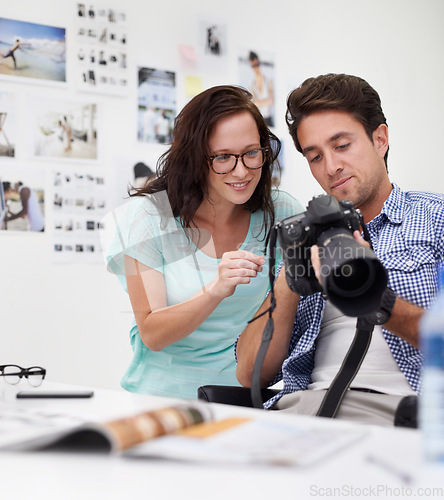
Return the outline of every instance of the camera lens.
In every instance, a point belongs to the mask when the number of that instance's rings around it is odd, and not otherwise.
[[[379,306],[382,294],[387,284],[387,273],[372,250],[356,242],[350,232],[343,228],[331,228],[321,234],[317,240],[322,254],[320,253],[323,289],[331,302],[347,316],[361,316],[375,311]]]
[[[365,293],[370,287],[374,279],[374,269],[373,265],[369,265],[368,261],[364,259],[352,260],[347,262],[338,268],[334,270],[331,276],[331,286],[334,291],[341,294],[344,297],[353,297]]]

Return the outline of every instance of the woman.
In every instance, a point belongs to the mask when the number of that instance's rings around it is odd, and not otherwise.
[[[130,391],[182,398],[195,398],[199,386],[207,384],[238,385],[235,374],[234,342],[263,300],[268,288],[268,274],[265,252],[270,228],[275,221],[302,211],[302,206],[288,194],[271,190],[272,168],[279,152],[280,142],[270,131],[247,89],[231,86],[219,86],[204,91],[190,101],[176,118],[171,147],[158,161],[157,176],[144,187],[132,194],[132,199],[113,216],[117,224],[117,232],[107,258],[109,268],[119,276],[130,297],[135,319],[130,335],[134,357],[121,382],[123,387]]]
[[[254,77],[250,86],[250,90],[253,95],[254,101],[259,108],[268,126],[273,127],[274,125],[273,109],[274,103],[274,92],[272,79],[268,78],[261,70],[261,63],[258,56],[255,52],[250,51],[249,56],[249,62],[254,73]]]

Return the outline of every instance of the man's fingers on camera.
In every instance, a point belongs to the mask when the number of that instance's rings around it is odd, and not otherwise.
[[[364,239],[361,234],[358,230],[353,231],[353,235],[356,241],[363,245],[368,247],[369,249],[370,247],[370,243],[365,240]]]
[[[310,249],[310,255],[312,266],[314,270],[316,277],[320,283],[321,281],[321,265],[319,253],[319,248],[317,245],[313,245]]]

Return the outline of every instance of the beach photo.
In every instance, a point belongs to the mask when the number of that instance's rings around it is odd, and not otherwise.
[[[43,25],[15,20],[0,18],[0,75],[15,77],[24,77],[49,80],[57,82],[66,82],[66,51],[65,32],[64,28]]]
[[[97,160],[97,105],[91,102],[59,101],[47,98],[35,97],[29,100],[29,109],[31,117],[32,133],[30,137],[33,142],[32,148],[35,156],[39,157],[54,158]]]

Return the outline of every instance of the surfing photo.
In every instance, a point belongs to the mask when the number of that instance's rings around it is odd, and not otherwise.
[[[51,80],[57,82],[66,82],[66,52],[65,29],[61,28],[8,19],[0,17],[0,75],[5,75],[13,77],[24,77]]]

